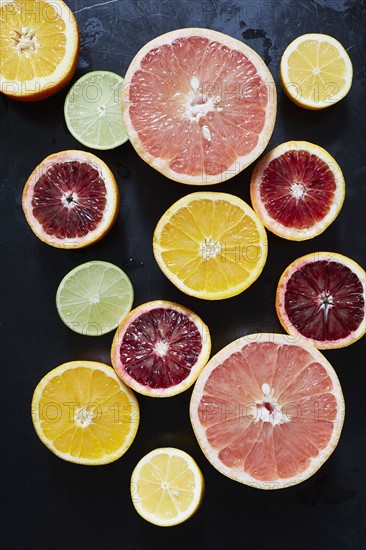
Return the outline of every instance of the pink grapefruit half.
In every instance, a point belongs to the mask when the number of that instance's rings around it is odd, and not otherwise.
[[[214,467],[228,477],[245,484],[262,489],[279,489],[300,483],[315,473],[334,451],[341,433],[344,416],[344,402],[341,387],[335,371],[322,354],[310,345],[298,342],[287,335],[275,334],[254,334],[240,339],[228,345],[211,359],[199,376],[192,394],[190,412],[193,429],[203,452]]]
[[[123,102],[124,119],[129,139],[139,155],[149,164],[170,179],[187,184],[205,185],[222,182],[236,175],[254,161],[264,150],[271,136],[275,122],[277,103],[275,86],[271,73],[258,54],[242,42],[224,34],[211,30],[199,28],[188,28],[173,31],[156,38],[144,46],[134,58],[126,74]]]

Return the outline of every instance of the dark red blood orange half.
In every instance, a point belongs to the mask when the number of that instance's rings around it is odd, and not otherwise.
[[[315,473],[335,449],[341,433],[344,416],[344,402],[341,387],[335,371],[322,354],[311,345],[295,342],[288,335],[274,334],[256,334],[243,337],[228,345],[211,359],[199,376],[191,396],[190,413],[193,429],[203,452],[214,467],[225,475],[237,481],[261,489],[279,489],[300,483]]]
[[[288,333],[306,340],[319,349],[325,349],[343,347],[350,345],[364,335],[366,326],[365,317],[366,288],[365,271],[354,261],[340,254],[329,252],[316,252],[302,257],[294,261],[284,272],[279,281],[276,298],[276,307],[279,320]]]
[[[208,360],[211,348],[210,334],[208,328],[198,316],[187,308],[171,302],[159,300],[141,305],[133,310],[120,324],[114,339],[111,352],[112,363],[117,373],[125,383],[139,393],[154,397],[168,397],[182,392],[191,386]]]
[[[341,169],[333,157],[321,147],[305,141],[290,141],[280,145],[271,151],[256,165],[251,178],[251,199],[253,207],[264,225],[275,234],[286,239],[299,241],[312,238],[323,232],[336,218],[344,202],[345,186],[343,175]]]
[[[23,192],[22,203],[26,218],[33,232],[44,242],[52,246],[60,248],[80,248],[88,246],[102,238],[112,226],[118,214],[119,200],[119,192],[114,176],[106,164],[93,154],[81,151],[71,150],[57,153],[47,157],[37,166],[28,179]]]

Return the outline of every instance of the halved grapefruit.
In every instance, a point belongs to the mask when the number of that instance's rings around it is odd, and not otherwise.
[[[345,186],[344,179],[341,169],[333,157],[325,150],[317,145],[303,141],[289,141],[276,147],[266,155],[256,166],[252,175],[250,188],[252,205],[265,227],[280,237],[297,241],[313,238],[323,232],[336,218],[343,204],[345,195]]]
[[[209,329],[197,315],[188,309],[175,303],[161,300],[156,300],[142,305],[133,310],[120,324],[113,342],[111,353],[112,363],[117,373],[125,383],[139,393],[153,397],[168,397],[181,393],[192,385],[207,362],[210,354],[211,344]]]
[[[274,334],[252,334],[232,342],[212,358],[200,375],[193,390],[190,407],[191,422],[196,436],[203,452],[214,467],[229,478],[260,489],[280,489],[300,483],[315,473],[335,449],[341,433],[344,417],[344,402],[340,383],[331,365],[319,351],[307,344],[292,342],[288,335]]]
[[[106,164],[93,154],[76,150],[69,150],[50,155],[37,166],[28,179],[23,192],[22,201],[23,209],[27,220],[31,228],[38,238],[49,245],[59,248],[80,248],[88,246],[101,239],[111,228],[118,214],[119,202],[119,192],[114,176]]]
[[[136,55],[126,73],[123,104],[124,119],[129,139],[140,156],[154,168],[173,180],[188,184],[212,184],[222,182],[236,175],[257,158],[265,148],[272,134],[276,115],[276,90],[272,76],[262,59],[250,47],[231,37],[212,30],[197,28],[187,28],[173,31],[156,38],[144,46]]]
[[[365,271],[354,261],[340,254],[331,252],[314,252],[295,260],[284,272],[279,281],[276,297],[276,308],[279,319],[282,325],[288,333],[306,340],[319,349],[327,349],[344,347],[353,343],[365,334],[366,324],[366,280]]]

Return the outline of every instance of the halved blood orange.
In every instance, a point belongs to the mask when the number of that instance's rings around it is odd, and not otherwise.
[[[256,334],[246,336],[231,343],[212,358],[198,378],[192,394],[190,412],[193,429],[203,452],[214,467],[223,474],[237,481],[261,489],[279,489],[300,483],[315,473],[334,451],[341,433],[344,417],[344,402],[341,387],[334,369],[320,352],[308,344],[291,342],[291,336],[278,334]]]
[[[76,150],[69,150],[50,155],[37,166],[28,179],[23,192],[22,203],[26,218],[33,232],[44,242],[52,246],[60,248],[80,248],[88,246],[102,238],[109,230],[117,217],[119,204],[119,192],[114,176],[106,164],[93,154]]]
[[[142,394],[154,397],[168,397],[181,393],[193,384],[202,369],[206,364],[210,355],[211,345],[209,329],[197,315],[188,309],[175,303],[161,300],[156,300],[142,305],[133,310],[120,324],[113,342],[111,353],[112,363],[117,373],[127,385]]]
[[[366,322],[366,280],[365,271],[354,261],[340,254],[332,252],[314,252],[295,260],[284,272],[279,281],[276,298],[276,308],[279,319],[282,325],[288,333],[306,340],[319,349],[327,349],[344,347],[353,343],[365,334]]]
[[[323,232],[336,218],[344,202],[345,190],[345,185],[342,171],[333,157],[325,150],[317,145],[303,141],[291,141],[282,144],[273,149],[256,165],[251,178],[251,199],[254,209],[265,226],[272,232],[281,237],[298,241],[312,238]]]
[[[262,59],[250,47],[231,37],[212,30],[197,28],[187,28],[173,31],[156,38],[144,46],[135,56],[125,76],[123,110],[126,128],[130,141],[140,156],[154,168],[173,180],[188,184],[212,184],[222,182],[234,176],[255,160],[265,148],[272,134],[276,115],[276,90],[272,76]]]

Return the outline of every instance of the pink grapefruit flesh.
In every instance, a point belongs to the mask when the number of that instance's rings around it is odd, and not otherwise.
[[[123,108],[126,127],[131,142],[141,157],[156,169],[171,179],[189,184],[209,184],[222,182],[236,175],[258,157],[266,146],[272,133],[276,114],[276,91],[272,76],[261,58],[249,47],[236,39],[212,30],[192,28],[174,31],[158,37],[143,47],[135,57],[126,73]]]
[[[153,396],[166,397],[183,391],[192,384],[207,361],[210,350],[210,343],[208,329],[196,315],[182,306],[170,302],[156,301],[138,307],[122,322],[118,330],[112,348],[112,362],[117,372],[126,383],[141,393]]]
[[[222,473],[237,481],[263,489],[274,489],[287,487],[301,482],[316,472],[336,447],[342,428],[344,413],[344,403],[341,388],[335,371],[320,352],[307,344],[290,343],[289,336],[277,334],[257,334],[245,337],[230,344],[211,359],[198,378],[192,395],[190,411],[192,424],[199,443],[208,460]]]

